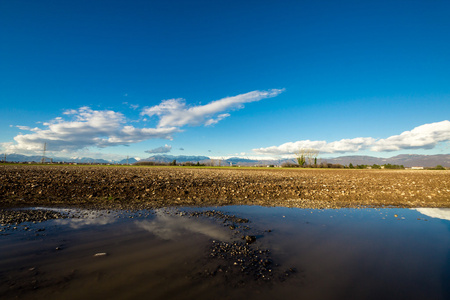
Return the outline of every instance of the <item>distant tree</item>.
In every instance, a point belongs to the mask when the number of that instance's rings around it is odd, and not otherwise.
[[[372,167],[372,169],[381,169],[381,166],[376,164],[373,164]]]
[[[314,165],[317,161],[317,157],[319,153],[319,150],[311,148],[310,149],[306,149],[305,154],[306,157],[308,161],[308,165],[311,167],[314,161]]]
[[[437,166],[431,169],[435,170],[447,170],[441,165],[437,165]]]
[[[319,152],[319,150],[311,148],[300,148],[295,154],[299,167],[303,167],[307,162],[309,166],[312,166],[314,162],[315,167],[317,164],[317,159]]]
[[[149,162],[145,161],[141,162],[139,161],[133,164],[135,165],[150,166],[154,166],[156,165],[155,162]]]
[[[352,163],[350,163],[349,166],[350,169],[354,169],[354,167]]]
[[[173,160],[170,165],[174,166],[178,165],[177,164],[176,160]]]
[[[403,165],[399,165],[385,164],[384,167],[386,169],[404,169],[404,166]]]
[[[300,149],[299,149],[295,155],[296,155],[296,159],[298,163],[299,166],[302,167],[303,167],[306,162],[305,151],[307,149],[302,149],[304,148]]]
[[[286,162],[281,165],[283,168],[295,168],[300,166],[295,164],[295,163],[290,162]]]
[[[344,168],[344,166],[340,164],[331,164],[331,168]]]

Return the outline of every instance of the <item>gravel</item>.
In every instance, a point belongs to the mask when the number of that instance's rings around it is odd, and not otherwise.
[[[39,222],[43,222],[48,220],[57,219],[62,219],[70,217],[68,214],[64,214],[55,211],[43,209],[22,209],[18,210],[4,209],[0,209],[0,226],[13,225],[18,225],[25,222],[32,222],[34,223]]]

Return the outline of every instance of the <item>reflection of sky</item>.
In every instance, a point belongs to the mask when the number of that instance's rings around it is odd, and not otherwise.
[[[28,209],[37,210],[43,210],[54,211],[62,213],[67,213],[75,210],[67,208],[62,208],[46,207],[41,207],[37,206],[39,207],[32,207]]]
[[[450,220],[450,208],[418,208],[414,210],[416,210],[422,214],[426,215],[433,218],[437,218],[446,220]]]
[[[230,234],[223,227],[196,219],[185,218],[163,214],[157,214],[156,218],[151,221],[136,221],[135,224],[139,227],[152,233],[165,240],[171,240],[183,236],[186,232],[197,233],[216,239],[225,241],[230,239]]]
[[[83,214],[81,218],[74,218],[60,219],[54,220],[55,224],[62,225],[67,225],[74,229],[78,229],[82,227],[89,226],[98,226],[111,224],[117,221],[117,214],[101,214],[100,212],[96,211],[82,210]],[[70,210],[66,210],[66,212],[70,212]],[[80,213],[79,209],[77,212]]]

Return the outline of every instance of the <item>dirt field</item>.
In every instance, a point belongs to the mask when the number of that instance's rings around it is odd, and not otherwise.
[[[150,167],[49,166],[15,165],[0,165],[0,206],[36,205],[65,206],[69,205],[82,206],[90,205],[99,206],[127,206],[147,208],[174,206],[258,205],[309,208],[373,207],[391,206],[402,207],[450,207],[450,171],[412,170],[341,170],[319,169],[205,169],[174,167],[170,168]]]

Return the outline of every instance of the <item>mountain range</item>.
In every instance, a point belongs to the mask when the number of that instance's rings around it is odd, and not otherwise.
[[[446,167],[450,167],[450,154],[430,155],[423,155],[403,154],[388,158],[381,158],[369,156],[342,156],[336,158],[322,159],[329,163],[348,165],[351,163],[354,165],[371,165],[375,164],[380,165],[388,164],[397,165],[402,165],[406,167],[420,166],[421,167],[434,167],[440,165]]]
[[[371,165],[376,164],[381,165],[385,164],[402,165],[406,167],[420,166],[421,167],[433,167],[440,165],[446,167],[450,167],[450,154],[430,155],[412,155],[404,154],[386,158],[382,158],[370,156],[344,156],[333,158],[325,158],[319,159],[319,162],[346,165],[352,164],[355,165]],[[295,159],[263,160],[257,160],[234,157],[226,159],[212,159],[206,156],[189,156],[155,155],[139,161],[167,163],[176,160],[177,163],[185,163],[187,162],[218,165],[226,166],[233,165],[249,166],[264,165],[280,165],[286,162],[290,162],[294,163]],[[134,158],[123,159],[119,161],[110,161],[102,159],[97,159],[85,157],[79,158],[52,157],[52,162],[107,164],[132,164],[138,161]],[[29,156],[18,154],[6,154],[6,162],[40,162],[43,156]],[[0,154],[0,161],[4,161],[5,154]],[[47,163],[51,158],[46,158]]]
[[[178,156],[168,155],[155,155],[149,157],[145,159],[140,160],[140,162],[146,161],[151,162],[170,163],[175,160],[179,163],[192,162],[194,163],[198,162],[202,162],[210,160],[210,158],[206,156],[186,156],[182,155]]]
[[[111,163],[110,161],[103,159],[97,159],[86,157],[66,158],[68,157],[46,157],[45,160],[47,162],[56,162],[79,163],[85,163],[104,164]],[[43,156],[39,155],[33,156],[29,156],[18,154],[4,154],[0,154],[0,161],[4,161],[6,156],[6,162],[41,162]]]

